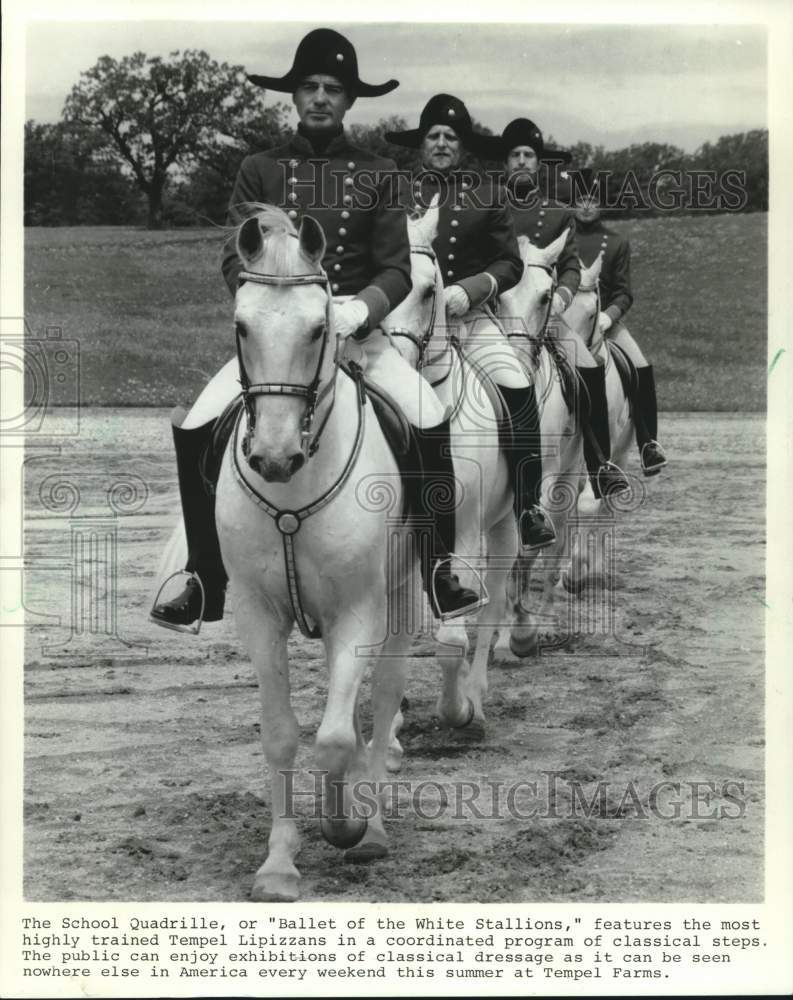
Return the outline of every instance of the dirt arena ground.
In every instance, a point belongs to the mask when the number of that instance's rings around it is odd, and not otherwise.
[[[391,857],[369,866],[349,865],[321,839],[316,822],[302,821],[302,899],[389,901],[757,901],[763,885],[764,419],[759,414],[662,414],[661,436],[670,454],[670,471],[650,483],[644,506],[616,522],[615,636],[577,633],[563,650],[492,669],[486,740],[473,747],[453,738],[432,716],[440,675],[426,637],[413,646],[401,779],[454,789],[454,782],[537,782],[538,817],[460,818],[428,801],[390,821]],[[78,437],[40,441],[26,464],[26,542],[29,565],[25,594],[30,623],[26,646],[25,895],[30,900],[245,900],[267,845],[269,797],[258,733],[258,694],[231,616],[192,639],[149,626],[146,619],[154,572],[178,503],[167,416],[163,410],[83,411]],[[292,639],[293,695],[302,730],[298,766],[311,767],[312,743],[324,701],[325,673],[321,644]],[[591,797],[602,781],[606,808],[591,817],[572,811],[573,788]],[[36,616],[59,614],[60,625]]]

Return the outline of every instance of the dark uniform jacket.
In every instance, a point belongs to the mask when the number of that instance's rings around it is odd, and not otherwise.
[[[526,199],[521,199],[514,191],[509,191],[510,212],[517,236],[526,235],[538,248],[545,248],[563,233],[565,229],[570,231],[556,263],[557,281],[557,290],[565,300],[566,305],[570,304],[580,284],[580,264],[576,241],[576,221],[572,210],[557,202],[533,193]]]
[[[316,218],[325,233],[327,247],[323,262],[334,295],[354,295],[365,302],[369,310],[369,329],[374,329],[407,295],[411,287],[410,249],[407,228],[408,187],[395,173],[395,163],[352,144],[345,133],[335,136],[321,154],[316,154],[308,138],[298,133],[284,146],[246,157],[240,168],[229,204],[228,224],[238,224],[245,215],[236,207],[245,202],[263,202],[283,208],[298,225],[302,212]],[[228,244],[221,266],[231,294],[236,292],[238,272],[243,268],[232,241]]]
[[[452,173],[446,178],[436,173],[428,172],[416,175],[413,184],[413,198],[417,206],[424,210],[429,205],[435,193],[441,195],[438,232],[433,245],[442,271],[445,286],[457,284],[465,290],[473,307],[480,305],[494,295],[498,295],[516,285],[523,273],[523,266],[503,191],[489,178],[482,178],[469,173]]]
[[[589,225],[578,222],[576,241],[579,255],[585,266],[590,267],[602,250],[604,255],[600,278],[601,311],[606,312],[615,323],[630,309],[633,302],[630,273],[630,245],[628,240],[613,230],[607,228],[599,221]]]

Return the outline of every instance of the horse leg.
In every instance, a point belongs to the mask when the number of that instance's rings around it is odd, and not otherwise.
[[[330,675],[326,706],[316,739],[316,759],[321,765],[323,797],[321,817],[321,831],[327,841],[338,848],[351,848],[360,842],[366,833],[368,820],[353,807],[349,778],[353,765],[362,763],[354,718],[361,683],[366,667],[369,653],[376,639],[378,626],[385,623],[385,594],[381,601],[358,605],[345,610],[344,615],[331,624],[325,639],[325,644]]]
[[[370,802],[372,808],[363,837],[359,843],[345,851],[344,860],[356,863],[365,863],[388,855],[388,840],[383,821],[383,793],[388,780],[388,772],[398,770],[401,765],[402,749],[396,735],[401,724],[401,704],[407,673],[407,653],[410,637],[408,633],[401,631],[387,639],[381,652],[375,655],[372,683],[373,733],[368,748],[368,781],[373,793]],[[409,587],[401,588],[406,595]]]
[[[299,847],[299,835],[287,784],[291,787],[298,744],[298,723],[291,706],[287,652],[287,640],[291,624],[266,602],[246,598],[246,591],[240,586],[235,611],[235,621],[242,640],[248,649],[257,674],[260,694],[261,740],[271,779],[271,808],[272,818],[267,857],[255,875],[251,896],[254,901],[293,901],[298,899],[300,875],[294,863]]]

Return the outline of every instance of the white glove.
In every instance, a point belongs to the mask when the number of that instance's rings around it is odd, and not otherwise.
[[[604,334],[613,326],[613,320],[606,312],[601,312],[599,315],[599,331]]]
[[[465,290],[460,286],[455,284],[450,286],[445,289],[445,304],[447,313],[452,317],[462,316],[470,310],[471,306],[470,300]]]
[[[334,307],[333,315],[335,332],[343,339],[355,334],[360,328],[366,324],[369,318],[369,311],[366,303],[358,299],[352,299]]]
[[[557,291],[553,296],[551,308],[551,316],[559,316],[564,312],[567,307],[567,303],[562,295],[561,296]]]

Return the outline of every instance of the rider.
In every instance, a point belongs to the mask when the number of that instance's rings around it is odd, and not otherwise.
[[[539,460],[539,419],[534,389],[488,306],[496,303],[500,294],[516,285],[524,272],[514,230],[499,187],[493,180],[459,168],[464,152],[491,159],[493,140],[475,132],[469,113],[461,99],[440,93],[430,99],[421,113],[418,129],[385,134],[388,142],[419,151],[420,168],[413,180],[413,201],[418,208],[428,208],[435,194],[440,194],[438,234],[433,244],[444,276],[446,315],[463,323],[467,348],[498,385],[512,420],[514,445],[505,452],[509,465],[522,550],[529,550],[549,545],[556,539],[553,524],[537,502],[541,472]]]
[[[576,190],[575,213],[578,225],[577,242],[581,260],[588,268],[602,253],[602,264],[599,281],[600,299],[599,332],[623,349],[637,369],[638,382],[633,403],[636,437],[644,476],[655,476],[667,463],[666,455],[657,440],[657,402],[653,369],[623,322],[623,318],[633,303],[630,274],[630,244],[626,237],[603,225],[600,218],[599,187],[592,168],[582,168],[577,172],[583,183],[578,185]]]
[[[549,197],[540,173],[540,164],[570,163],[570,153],[546,147],[542,133],[535,123],[525,118],[517,118],[507,125],[500,138],[500,159],[504,160],[507,179],[506,188],[513,222],[517,235],[526,235],[535,246],[545,249],[567,229],[568,235],[556,264],[556,283],[549,318],[560,317],[571,303],[579,286],[581,271],[577,247],[576,220],[572,209]],[[610,439],[604,366],[598,365],[581,344],[575,344],[572,360],[587,391],[589,402],[589,423],[602,455],[607,461],[610,456]],[[595,495],[599,496],[604,488],[611,494],[627,488],[629,484],[620,469],[613,464],[601,465],[596,449],[585,439],[585,458]],[[551,180],[546,173],[544,180]]]
[[[229,222],[237,225],[245,215],[245,204],[267,203],[282,207],[294,221],[308,211],[322,226],[328,243],[323,263],[334,297],[334,329],[343,339],[376,341],[368,377],[396,396],[415,426],[421,457],[423,487],[415,491],[421,515],[435,520],[433,551],[422,561],[422,574],[434,612],[441,618],[472,612],[481,600],[451,573],[449,554],[454,547],[455,511],[433,509],[430,498],[442,495],[454,475],[449,442],[449,423],[442,405],[426,382],[387,343],[376,327],[405,297],[412,286],[405,200],[393,188],[399,182],[393,162],[352,144],[341,123],[357,96],[381,96],[399,85],[394,79],[377,86],[359,80],[356,51],[345,37],[330,29],[317,29],[305,36],[298,46],[291,70],[282,78],[249,76],[253,84],[291,94],[300,119],[296,134],[284,146],[247,157],[242,163],[230,201]],[[201,580],[206,594],[204,621],[222,619],[227,580],[215,528],[214,497],[204,488],[200,464],[221,412],[239,390],[237,361],[233,358],[204,391],[185,420],[173,428],[188,547],[187,586],[174,600],[158,604],[151,613],[155,622],[182,628],[201,618]],[[227,244],[221,268],[231,293],[235,294],[242,264],[233,245]],[[357,183],[365,173],[367,185],[361,197]]]

